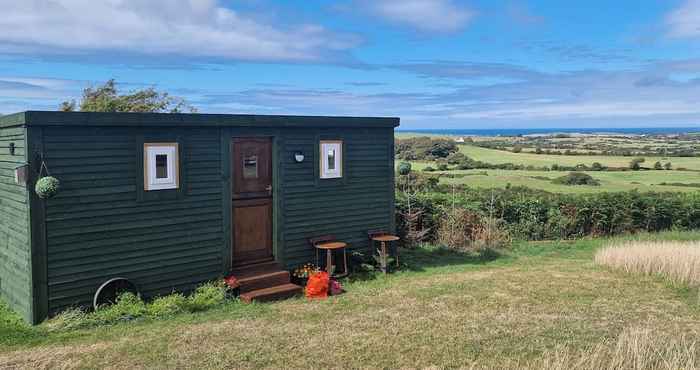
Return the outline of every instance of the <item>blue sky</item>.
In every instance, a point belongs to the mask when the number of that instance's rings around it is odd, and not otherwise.
[[[0,114],[32,109],[56,109],[61,101],[79,96],[83,88],[115,78],[125,90],[151,86],[186,98],[202,112],[215,113],[400,116],[403,128],[486,128],[700,126],[700,0],[636,1],[569,1],[402,0],[280,1],[258,0],[237,1],[207,0],[0,0]]]

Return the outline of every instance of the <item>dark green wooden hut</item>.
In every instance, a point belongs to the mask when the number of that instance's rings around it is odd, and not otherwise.
[[[0,117],[0,295],[10,306],[34,324],[70,306],[90,305],[98,287],[112,277],[125,277],[138,286],[140,293],[147,297],[188,290],[205,281],[225,275],[238,265],[272,260],[288,268],[314,260],[315,253],[308,238],[332,234],[355,249],[368,249],[367,230],[394,228],[393,133],[399,118],[325,117],[240,115],[55,112],[30,111]],[[50,199],[41,199],[34,190],[37,179],[49,175],[60,180],[60,192]]]

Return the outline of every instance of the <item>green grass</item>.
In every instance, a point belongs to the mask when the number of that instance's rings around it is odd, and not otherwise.
[[[456,170],[445,173],[469,175],[461,178],[441,178],[442,183],[466,184],[473,187],[490,188],[502,188],[509,184],[513,186],[522,186],[554,192],[565,193],[591,193],[605,191],[627,191],[631,190],[646,191],[693,192],[699,189],[693,187],[658,185],[662,182],[685,183],[700,183],[700,173],[680,171],[665,171],[585,172],[600,181],[601,186],[572,186],[552,183],[550,180],[567,174],[567,172],[555,171],[529,171],[507,170]]]
[[[619,172],[597,171],[585,172],[601,182],[601,186],[571,186],[551,183],[551,179],[566,175],[567,171],[543,171],[475,169],[473,170],[457,170],[428,172],[436,175],[440,173],[458,175],[454,178],[442,177],[440,181],[446,184],[464,184],[472,187],[487,188],[503,188],[509,184],[513,186],[523,186],[552,192],[565,193],[592,193],[604,191],[628,191],[633,190],[644,191],[694,192],[700,190],[696,187],[682,186],[659,185],[663,182],[689,184],[700,183],[700,173],[687,171],[629,171]],[[411,162],[413,171],[420,171],[429,165],[435,168],[435,164],[427,162]]]
[[[613,167],[627,167],[634,157],[612,156],[606,156],[602,155],[596,156],[581,155],[577,156],[537,154],[531,153],[514,153],[506,151],[485,148],[469,145],[459,145],[460,152],[471,158],[485,162],[495,164],[508,163],[528,165],[541,167],[555,164],[569,166],[574,166],[578,164],[585,164],[589,167],[593,162],[598,162],[606,166]],[[689,169],[700,170],[700,158],[682,157],[645,157],[645,162],[643,165],[651,168],[656,161],[664,162],[671,162],[674,168],[682,167]]]
[[[311,368],[331,368],[468,367],[473,364],[488,368],[530,361],[558,347],[581,354],[593,346],[609,343],[634,328],[649,329],[659,338],[679,338],[684,335],[700,337],[700,308],[696,291],[675,287],[659,278],[630,276],[593,265],[592,256],[605,240],[587,239],[575,241],[519,243],[503,257],[492,261],[485,261],[438,248],[425,248],[403,252],[404,271],[384,277],[347,284],[347,293],[322,301],[307,301],[301,298],[272,304],[245,305],[233,302],[210,311],[178,315],[164,320],[146,320],[88,329],[50,332],[43,326],[31,328],[18,321],[15,316],[0,305],[0,367],[37,368]],[[700,233],[665,233],[641,238],[699,240]]]

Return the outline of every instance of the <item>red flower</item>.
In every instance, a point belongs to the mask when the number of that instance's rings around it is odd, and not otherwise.
[[[240,284],[233,274],[224,278],[224,281],[229,288],[232,289],[238,288],[240,285]]]

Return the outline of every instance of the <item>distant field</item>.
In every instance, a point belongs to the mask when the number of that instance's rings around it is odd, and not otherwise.
[[[600,181],[601,186],[570,186],[551,183],[550,179],[566,175],[567,171],[530,171],[508,170],[493,170],[476,169],[468,170],[435,171],[429,173],[438,174],[468,175],[463,177],[455,178],[442,177],[440,181],[446,184],[465,184],[473,187],[488,188],[504,188],[509,184],[513,186],[526,186],[531,188],[560,193],[591,193],[605,191],[623,191],[636,190],[644,192],[649,191],[663,192],[661,191],[686,192],[700,191],[700,188],[691,187],[658,185],[663,182],[670,183],[683,183],[687,184],[700,183],[700,173],[685,171],[660,171],[590,172],[586,172]],[[435,164],[424,162],[412,162],[413,170],[420,171],[427,166]]]
[[[598,162],[604,165],[612,167],[626,167],[634,157],[612,156],[597,156],[579,155],[577,156],[537,154],[531,153],[515,153],[499,150],[484,148],[468,145],[459,145],[460,152],[474,159],[493,164],[509,163],[538,166],[550,166],[554,164],[572,166],[579,164],[585,164],[589,166],[594,162]],[[662,163],[671,162],[674,168],[682,167],[696,170],[700,170],[700,158],[696,157],[645,157],[646,162],[642,166],[651,167],[657,160]]]

